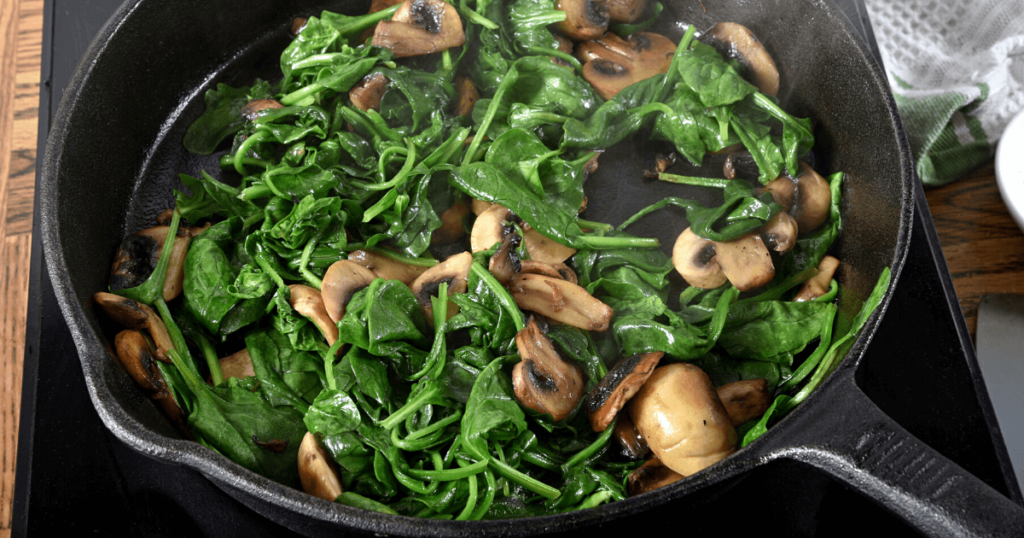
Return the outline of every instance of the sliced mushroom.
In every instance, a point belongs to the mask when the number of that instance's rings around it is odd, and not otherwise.
[[[512,211],[498,204],[494,204],[478,215],[471,231],[470,243],[472,252],[477,252],[489,250],[497,243],[501,243],[512,230],[505,223],[509,221],[517,221],[518,219]]]
[[[290,31],[293,36],[298,36],[305,28],[308,21],[306,17],[297,17],[293,19],[292,25]]]
[[[284,108],[284,105],[273,99],[255,99],[243,106],[241,110],[241,115],[247,119],[253,121],[258,118],[261,112],[265,110],[280,109]]]
[[[759,233],[765,245],[777,252],[784,253],[792,249],[796,244],[799,229],[796,220],[790,215],[784,211],[779,211],[762,226]]]
[[[375,275],[386,280],[398,280],[409,286],[417,277],[430,268],[428,266],[416,265],[403,263],[386,255],[364,250],[356,250],[348,254],[348,260],[370,270]]]
[[[246,348],[218,360],[224,379],[233,378],[243,379],[255,375],[253,364],[247,348]]]
[[[374,110],[379,112],[381,100],[388,87],[389,79],[381,73],[374,73],[364,77],[362,80],[350,89],[349,94],[349,98],[354,107],[362,111]]]
[[[797,197],[797,181],[784,172],[781,176],[767,183],[765,186],[758,189],[758,195],[764,192],[771,193],[773,200],[784,208],[786,211],[791,213],[794,206],[794,201]]]
[[[747,291],[761,287],[770,282],[774,277],[775,271],[771,256],[761,237],[755,233],[751,233],[727,242],[715,242],[716,254],[715,258],[729,282],[741,291]]]
[[[825,255],[817,266],[818,272],[815,276],[804,282],[793,299],[793,301],[799,302],[812,300],[825,294],[828,290],[832,279],[840,264],[838,259],[830,255]]]
[[[376,274],[365,267],[349,260],[341,260],[331,265],[323,278],[320,294],[324,310],[335,324],[344,317],[347,305],[356,292],[367,287],[377,278]]]
[[[441,213],[440,218],[442,222],[441,226],[432,232],[430,244],[434,245],[450,243],[454,242],[463,238],[466,232],[463,221],[469,213],[469,206],[463,199],[459,199],[450,207]]]
[[[684,476],[689,476],[723,459],[734,452],[737,442],[737,435],[730,418],[708,376],[698,367],[688,363],[675,363],[657,368],[640,390],[627,404],[630,417],[656,457],[668,467]]]
[[[754,83],[761,93],[772,96],[777,96],[779,87],[779,73],[775,63],[762,44],[748,28],[740,24],[728,22],[719,22],[701,37],[714,46],[726,57],[736,59],[751,72]]]
[[[455,82],[457,98],[455,112],[455,116],[467,116],[471,114],[475,104],[480,99],[480,95],[472,79],[465,77],[458,77]]]
[[[604,431],[625,405],[639,390],[651,375],[665,353],[659,351],[634,355],[621,360],[613,366],[588,395],[586,409],[592,428],[595,432]]]
[[[472,213],[478,217],[495,204],[486,200],[472,199],[471,206]]]
[[[638,468],[631,472],[627,479],[627,488],[630,496],[634,496],[660,488],[681,480],[684,476],[678,473],[665,465],[657,458],[652,458]]]
[[[639,20],[643,14],[647,4],[647,0],[607,0],[606,5],[610,21],[621,23],[633,23]]]
[[[405,0],[394,14],[390,21],[379,21],[371,44],[388,48],[399,58],[440,52],[465,43],[465,36],[461,20],[454,7],[441,0]]]
[[[658,153],[651,163],[652,165],[650,169],[645,169],[644,172],[645,177],[652,178],[657,178],[670,167],[674,165],[677,161],[677,156],[675,152],[670,152],[667,156],[660,153]]]
[[[337,468],[330,456],[319,444],[315,435],[308,431],[303,438],[298,451],[298,468],[300,481],[304,492],[331,502],[335,501],[343,492],[341,484],[338,477]]]
[[[622,411],[618,415],[613,434],[619,445],[621,454],[625,457],[632,460],[636,460],[644,458],[650,453],[649,447],[629,417],[628,412]]]
[[[598,39],[580,44],[577,48],[576,56],[584,63],[583,76],[595,89],[600,96],[606,100],[610,99],[623,89],[633,84],[668,70],[677,47],[671,40],[664,36],[648,32],[636,32],[626,41],[611,32]]]
[[[511,233],[506,236],[502,242],[500,247],[490,259],[488,268],[490,273],[504,286],[507,286],[515,275],[521,271],[522,265],[517,249],[521,242],[521,236],[515,233]]]
[[[574,41],[583,41],[597,38],[607,31],[609,20],[604,0],[558,0],[554,9],[566,12],[566,19],[556,24],[556,29]]]
[[[411,284],[410,288],[427,317],[428,322],[433,324],[433,309],[430,297],[436,297],[441,283],[444,282],[448,284],[448,294],[463,293],[467,290],[468,273],[473,259],[469,252],[464,252],[452,256],[443,262],[429,269],[422,274]],[[458,313],[459,309],[455,302],[449,301],[447,307],[447,318],[450,318]]]
[[[766,379],[751,379],[731,383],[718,387],[716,391],[734,427],[738,426],[763,415],[771,404],[771,399]]]
[[[567,281],[573,284],[578,284],[578,278],[574,271],[564,263],[551,264],[532,260],[523,260],[521,263],[521,274],[537,274]]]
[[[525,223],[522,225],[523,233],[523,238],[527,252],[532,260],[550,264],[560,264],[576,253],[576,249],[561,244],[545,236]]]
[[[109,282],[110,289],[115,291],[132,288],[143,284],[157,267],[169,229],[169,226],[156,226],[139,232],[125,239],[120,245],[116,254]],[[182,292],[184,275],[184,264],[191,235],[187,228],[179,228],[171,252],[163,287],[163,299],[170,302]]]
[[[120,331],[115,337],[116,356],[120,364],[128,374],[147,394],[157,406],[178,429],[191,437],[185,416],[172,394],[168,388],[160,370],[154,361],[154,354],[145,336],[137,330],[130,330]]]
[[[158,360],[168,363],[172,362],[166,353],[174,348],[169,334],[160,316],[148,306],[137,301],[106,292],[99,292],[94,295],[94,301],[113,319],[129,329],[148,331],[157,348],[155,355]]]
[[[367,13],[370,14],[378,12],[392,7],[401,4],[403,0],[373,0]],[[360,35],[359,40],[360,43],[365,43],[367,40],[372,38],[379,23],[375,23],[374,26],[366,30]]]
[[[551,342],[541,330],[533,317],[516,336],[516,345],[522,360],[513,370],[512,377],[514,392],[520,403],[540,413],[550,413],[555,421],[561,421],[568,417],[576,407],[583,395],[585,388],[582,369],[576,364],[562,358],[557,352]]]
[[[829,218],[831,202],[831,190],[828,183],[806,163],[801,161],[800,165],[802,172],[797,178],[797,188],[799,195],[795,205],[790,212],[797,221],[801,233],[805,234],[816,229]]]
[[[514,277],[509,287],[510,293],[520,308],[540,314],[556,321],[587,330],[606,331],[614,311],[607,305],[592,296],[582,287],[560,279],[534,274],[521,274]]]
[[[565,36],[556,32],[552,34],[558,44],[555,49],[568,54],[572,54],[573,50],[573,42]],[[560,58],[552,56],[551,59],[556,64],[572,69],[572,65],[568,62]]]
[[[329,345],[333,345],[337,340],[339,335],[337,326],[328,313],[325,307],[321,292],[311,287],[299,284],[289,285],[290,295],[289,305],[300,314],[314,323],[326,339]]]
[[[728,281],[716,259],[715,242],[698,236],[688,227],[679,236],[674,246],[672,260],[674,266],[687,283],[697,288],[710,289],[718,288]]]

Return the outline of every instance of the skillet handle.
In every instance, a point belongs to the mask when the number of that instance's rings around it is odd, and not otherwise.
[[[1024,536],[1024,509],[908,432],[882,411],[851,381],[834,385],[829,396],[805,413],[787,429],[799,448],[788,449],[778,455],[815,466],[833,477],[891,509],[896,515],[929,536]]]

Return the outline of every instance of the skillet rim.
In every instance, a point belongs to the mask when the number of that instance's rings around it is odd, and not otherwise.
[[[95,38],[73,74],[54,116],[43,162],[40,195],[43,248],[55,294],[77,347],[91,401],[104,423],[120,440],[138,451],[155,458],[180,464],[201,472],[222,487],[226,485],[296,513],[322,521],[336,523],[367,532],[445,536],[466,531],[519,535],[566,530],[641,511],[737,476],[768,461],[784,449],[795,448],[778,439],[784,428],[775,428],[728,459],[670,487],[589,510],[516,520],[516,529],[508,529],[507,520],[476,522],[449,522],[379,514],[324,501],[265,478],[197,444],[181,439],[174,439],[152,431],[127,414],[109,392],[96,359],[106,356],[106,350],[96,337],[66,275],[70,274],[59,234],[58,181],[70,120],[79,104],[80,91],[88,82],[94,65],[106,49],[107,42],[123,28],[138,7],[149,0],[128,0],[118,9]],[[913,182],[915,177],[907,139],[884,74],[864,42],[851,29],[849,21],[833,3],[808,0],[832,20],[839,20],[844,42],[853,41],[859,61],[867,63],[872,90],[880,90],[897,139],[901,174],[901,207],[894,259],[891,266],[892,282],[877,310],[868,320],[849,352],[822,385],[790,415],[799,416],[841,383],[849,383],[889,303],[906,261],[914,209]]]

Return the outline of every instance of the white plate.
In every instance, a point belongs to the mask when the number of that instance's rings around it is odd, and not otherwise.
[[[1022,230],[1024,230],[1024,111],[1015,117],[1008,125],[999,142],[996,153],[995,164],[996,177],[1002,198],[1011,215]]]

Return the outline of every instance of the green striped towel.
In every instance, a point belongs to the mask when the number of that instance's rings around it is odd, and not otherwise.
[[[1019,0],[865,0],[884,64],[914,155],[917,172],[925,185],[938,186],[953,182],[990,158],[1006,125],[1024,106],[1024,2]]]

